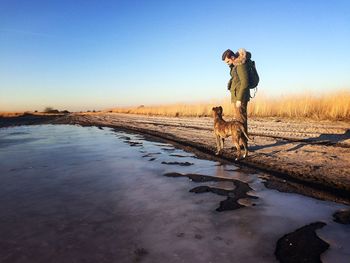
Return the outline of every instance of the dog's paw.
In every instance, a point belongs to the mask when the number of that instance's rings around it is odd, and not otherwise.
[[[221,152],[217,151],[216,150],[215,155],[219,155],[220,153]]]
[[[245,156],[237,156],[235,159],[235,161],[239,161],[245,159]]]

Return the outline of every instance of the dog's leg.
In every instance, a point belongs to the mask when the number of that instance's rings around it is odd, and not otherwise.
[[[221,150],[225,149],[224,148],[224,138],[221,138],[220,143],[221,141]]]
[[[237,156],[235,160],[237,161],[238,160],[241,158],[241,151],[240,147],[239,140],[238,138],[232,138],[233,142],[233,143],[235,146],[237,150]]]
[[[218,135],[214,135],[216,136],[216,140],[217,150],[215,154],[218,155],[219,155],[221,150],[220,147],[221,149],[220,144],[220,137]]]
[[[244,153],[243,158],[246,158],[248,156],[248,152],[247,139],[243,139],[242,137],[241,141],[243,145],[244,149]]]

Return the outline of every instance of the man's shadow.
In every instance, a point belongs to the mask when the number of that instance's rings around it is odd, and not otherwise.
[[[258,146],[260,145],[251,146],[250,145],[249,150],[254,151],[271,147],[280,146],[295,142],[296,142],[300,143],[294,147],[287,150],[288,151],[294,151],[301,148],[306,145],[310,144],[319,145],[342,145],[343,142],[349,139],[350,139],[350,129],[348,129],[343,133],[345,134],[321,134],[320,136],[313,138],[309,138],[297,140],[290,139],[276,138],[278,140],[274,143],[266,145],[264,145]],[[344,147],[350,147],[350,143],[349,141],[349,145],[344,145]]]

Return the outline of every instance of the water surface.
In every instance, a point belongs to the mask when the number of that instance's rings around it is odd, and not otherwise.
[[[0,248],[0,262],[224,262],[277,262],[274,255],[277,240],[284,235],[313,222],[321,221],[328,224],[316,233],[331,247],[322,255],[322,262],[350,262],[350,227],[333,222],[332,213],[346,206],[335,203],[318,200],[295,194],[283,193],[265,188],[258,173],[249,173],[237,167],[197,158],[192,154],[175,148],[170,144],[148,141],[139,135],[116,132],[108,128],[85,127],[62,125],[43,125],[39,126],[25,126],[0,129],[0,205],[1,209]],[[243,206],[239,209],[220,212],[216,210],[227,197],[211,192],[196,194],[188,191],[201,185],[232,192],[236,185],[226,180],[195,182],[186,177],[174,178],[163,176],[168,173],[193,174],[207,175],[216,178],[233,179],[248,183],[252,190],[247,193],[258,198],[247,198],[237,201]]]

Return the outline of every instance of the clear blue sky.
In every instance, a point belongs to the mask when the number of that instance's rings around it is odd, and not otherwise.
[[[0,0],[0,111],[25,110],[42,110],[47,106],[63,109],[74,110],[100,109],[117,106],[205,101],[229,97],[226,87],[229,76],[228,68],[221,60],[221,53],[228,48],[235,50],[243,47],[252,52],[261,78],[259,91],[267,96],[302,92],[306,90],[316,93],[320,93],[338,89],[350,89],[350,0],[323,1],[288,0],[272,1],[219,1],[206,0],[196,1],[148,1],[49,0]]]

